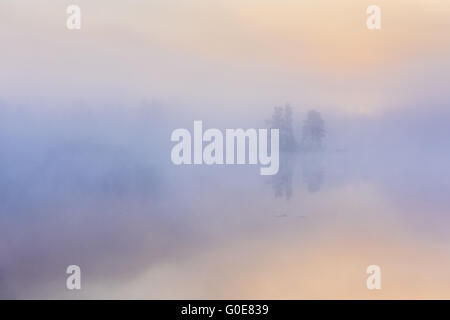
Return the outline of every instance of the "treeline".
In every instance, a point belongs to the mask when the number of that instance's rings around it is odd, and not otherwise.
[[[301,137],[297,138],[295,132],[297,131],[293,124],[293,112],[291,107],[287,104],[283,107],[275,107],[271,119],[266,121],[267,125],[272,129],[279,129],[280,137],[280,151],[289,152],[304,152],[319,151],[323,149],[323,143],[326,133],[324,120],[319,112],[314,110],[307,111],[306,118],[301,125]]]

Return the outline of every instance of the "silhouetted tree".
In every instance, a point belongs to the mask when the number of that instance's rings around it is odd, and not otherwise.
[[[298,150],[298,145],[294,135],[292,121],[292,109],[287,103],[284,108],[282,107],[275,107],[274,112],[271,119],[267,121],[267,123],[271,129],[279,129],[280,139],[280,151],[288,151],[290,152]]]
[[[304,122],[302,130],[302,143],[301,145],[303,150],[311,151],[318,150],[322,149],[322,141],[325,136],[325,127],[324,122],[319,112],[314,110],[310,110],[307,114],[307,118]]]

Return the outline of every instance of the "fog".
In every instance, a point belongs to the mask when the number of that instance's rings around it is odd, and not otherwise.
[[[381,265],[388,285],[376,298],[448,298],[450,293],[449,260],[450,118],[448,15],[448,6],[436,0],[423,16],[419,1],[403,12],[400,4],[384,4],[402,23],[387,19],[382,36],[358,29],[364,6],[348,0],[348,12],[329,1],[305,5],[267,0],[256,6],[253,2],[196,1],[191,5],[134,1],[126,8],[119,2],[81,2],[84,17],[82,30],[77,34],[65,30],[65,3],[6,1],[0,3],[0,36],[5,39],[0,58],[0,298],[250,298],[374,298],[365,287],[365,268],[371,264]],[[194,120],[203,120],[204,129],[268,128],[277,107],[291,106],[292,122],[284,123],[278,175],[261,177],[258,165],[174,165],[170,158],[172,131],[180,127],[192,131]],[[73,263],[82,267],[82,291],[66,290],[66,268]],[[310,20],[308,15],[340,13],[333,19]],[[323,136],[317,133],[317,113],[323,121]],[[315,127],[304,128],[310,116]]]
[[[176,291],[143,289],[152,285],[144,281],[137,291],[127,294],[125,288],[156,268],[201,260],[201,256],[238,240],[247,243],[267,234],[279,241],[281,235],[302,233],[303,243],[298,246],[310,249],[318,244],[306,226],[312,222],[334,235],[337,216],[343,215],[340,223],[347,227],[379,219],[398,219],[406,230],[414,230],[414,236],[425,241],[447,241],[449,222],[447,217],[450,168],[448,164],[447,115],[442,109],[404,114],[398,111],[375,118],[339,116],[322,112],[326,131],[323,150],[309,152],[305,151],[281,152],[280,171],[273,177],[261,177],[257,166],[174,166],[170,160],[170,132],[181,126],[191,129],[195,117],[181,119],[166,111],[164,104],[142,102],[135,105],[95,105],[83,104],[58,108],[36,107],[32,105],[3,104],[1,111],[1,145],[0,168],[2,256],[2,281],[6,297],[72,297],[58,282],[64,283],[64,267],[75,262],[88,270],[87,287],[79,297],[170,297]],[[221,118],[204,120],[205,128],[220,123],[239,123],[244,127],[266,127],[265,120],[271,117],[272,110],[268,109],[266,115],[247,121]],[[301,141],[301,126],[308,108],[292,105],[296,140]],[[181,297],[204,297],[211,293],[218,297],[229,296],[217,285],[217,293],[182,291]],[[161,275],[156,284],[165,288],[178,287],[168,277]],[[371,201],[381,201],[391,213],[372,207]],[[349,208],[346,197],[360,203],[363,208]],[[367,187],[377,195],[359,195]],[[239,297],[251,297],[255,295],[240,292]],[[108,293],[108,286],[121,288]],[[184,270],[173,271],[179,276]],[[298,231],[291,230],[297,224]]]

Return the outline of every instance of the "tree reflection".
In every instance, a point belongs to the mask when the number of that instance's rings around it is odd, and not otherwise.
[[[301,143],[297,144],[297,139],[294,134],[293,121],[293,110],[288,104],[284,108],[280,107],[275,107],[271,119],[266,122],[272,128],[276,128],[280,130],[280,164],[279,171],[276,175],[269,177],[269,184],[271,184],[276,198],[281,198],[290,199],[293,194],[293,184],[296,166],[300,166],[301,177],[299,177],[306,187],[309,193],[315,193],[320,190],[324,182],[323,157],[323,142],[326,133],[324,120],[319,112],[314,110],[308,111],[302,127]]]

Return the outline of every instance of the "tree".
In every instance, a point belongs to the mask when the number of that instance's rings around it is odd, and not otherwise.
[[[292,152],[298,150],[298,145],[293,132],[292,119],[292,109],[287,103],[284,108],[282,107],[275,107],[274,112],[271,119],[266,122],[270,127],[270,129],[279,129],[280,142],[280,151],[285,151]]]
[[[324,122],[319,112],[314,110],[310,110],[307,114],[307,118],[304,122],[302,130],[302,149],[308,151],[314,151],[322,149],[322,141],[326,134],[325,129]]]

